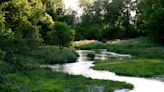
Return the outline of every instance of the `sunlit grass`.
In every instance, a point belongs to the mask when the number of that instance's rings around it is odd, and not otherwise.
[[[124,54],[130,54],[135,57],[146,58],[160,58],[164,59],[164,47],[158,45],[152,42],[148,39],[143,37],[135,39],[123,40],[119,40],[109,41],[106,43],[97,42],[90,44],[78,46],[79,49],[106,49],[109,51],[111,51]]]
[[[4,85],[6,85],[3,90],[2,92],[12,92],[10,91],[19,92],[57,92],[63,92],[67,91],[72,92],[79,92],[80,90],[83,92],[88,92],[88,90],[97,90],[93,92],[100,92],[93,86],[100,86],[104,87],[103,92],[112,92],[117,89],[125,88],[132,89],[133,87],[132,85],[127,83],[114,81],[106,80],[95,80],[88,78],[87,78],[80,76],[69,75],[67,74],[57,72],[53,72],[48,68],[38,68],[40,67],[33,69],[29,72],[26,72],[26,75],[20,72],[18,73],[9,73],[6,75],[4,76],[8,79],[5,81],[9,81]]]
[[[90,44],[97,42],[96,40],[79,40],[81,41],[77,41],[73,42],[74,47],[75,46],[78,46]]]
[[[97,61],[96,65],[93,67],[94,69],[103,70],[107,70],[113,72],[114,72],[119,75],[133,76],[148,77],[152,77],[160,75],[163,75],[164,73],[164,60],[156,59],[144,59],[138,58],[140,59],[123,59],[121,60],[117,59],[102,61]]]

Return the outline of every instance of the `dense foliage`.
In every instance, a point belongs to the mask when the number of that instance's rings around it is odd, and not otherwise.
[[[148,36],[155,42],[159,42],[157,43],[163,44],[164,38],[163,28],[164,26],[163,19],[164,9],[163,11],[164,4],[163,0],[111,0],[113,1],[107,0],[94,0],[92,3],[91,0],[80,0],[80,4],[83,9],[84,13],[81,17],[82,21],[76,27],[76,40],[83,39],[95,39],[103,41],[105,41],[108,39],[118,39],[133,38],[141,36]],[[92,29],[96,30],[94,31],[94,33]]]
[[[64,10],[63,5],[63,1],[59,0],[52,0],[48,1],[40,0],[11,0],[9,1],[1,1],[0,6],[0,45],[0,49],[6,52],[6,57],[11,56],[11,57],[15,54],[28,54],[28,52],[35,48],[39,47],[39,45],[44,44],[51,44],[50,41],[51,40],[55,41],[55,45],[63,46],[67,46],[73,41],[74,33],[72,32],[72,28],[65,23],[69,22],[65,20],[68,18],[64,16],[68,16]],[[49,33],[55,30],[55,32],[52,38],[53,39],[49,39]],[[58,21],[62,21],[59,24]],[[61,38],[61,35],[65,38]],[[68,23],[72,22],[74,21],[68,21],[70,22]],[[56,27],[51,27],[51,26],[55,26]],[[63,36],[64,35],[68,35],[67,36]]]
[[[29,83],[26,81],[33,81],[33,79],[36,79],[29,76],[36,76],[32,74],[29,73],[33,73],[37,71],[31,71],[39,69],[38,63],[42,61],[47,64],[48,63],[53,63],[74,62],[76,59],[76,54],[72,50],[66,52],[64,49],[63,52],[57,54],[59,55],[61,54],[61,57],[56,58],[58,59],[53,59],[53,61],[50,60],[55,57],[48,56],[50,57],[43,57],[47,55],[44,54],[40,55],[41,57],[37,57],[37,52],[34,52],[44,46],[46,44],[50,45],[48,37],[48,33],[55,30],[55,33],[52,38],[54,38],[50,40],[55,40],[55,45],[63,46],[67,47],[73,40],[74,34],[72,31],[74,29],[70,26],[73,21],[71,20],[67,21],[69,17],[66,17],[69,15],[74,16],[70,14],[67,15],[64,8],[63,7],[63,1],[61,0],[6,0],[1,0],[0,3],[0,90],[3,92],[9,92],[13,91],[20,92],[24,92],[21,90],[28,90],[26,83]],[[59,36],[61,39],[61,35],[65,37],[66,38],[62,39],[62,43],[59,42]],[[65,29],[55,28],[51,28],[51,26],[65,27],[63,28]],[[25,77],[25,81],[21,80],[23,79],[18,80],[19,76],[22,76],[19,78],[21,78]],[[63,58],[62,56],[68,57],[70,58],[61,59]],[[59,20],[61,23],[57,24]],[[43,60],[40,60],[40,59],[42,56]],[[43,72],[45,71],[43,70],[39,70]],[[67,25],[66,23],[71,23]],[[56,33],[57,31],[58,33],[57,35]],[[56,51],[55,47],[54,50]],[[59,33],[61,32],[62,34]]]
[[[106,39],[112,39],[127,38],[136,37],[142,35],[144,35],[140,32],[136,31],[135,27],[134,17],[136,16],[131,16],[131,12],[133,11],[135,12],[136,10],[134,9],[137,9],[135,5],[136,2],[135,1],[127,0],[112,0],[112,2],[108,0],[94,0],[93,3],[89,3],[83,2],[86,0],[81,0],[81,7],[83,8],[84,12],[84,14],[80,17],[82,18],[82,22],[81,23],[77,25],[77,35],[82,35],[83,38],[90,39],[95,39],[104,41]],[[94,29],[95,29],[96,32],[91,31]],[[83,33],[80,31],[83,30]],[[99,32],[96,31],[98,30]],[[93,28],[94,26],[95,28]],[[77,39],[79,39],[78,37]],[[88,35],[89,34],[91,35]]]
[[[141,16],[143,20],[142,20],[144,23],[145,28],[143,30],[147,31],[149,34],[150,38],[151,38],[156,42],[161,43],[159,44],[164,44],[164,30],[163,32],[164,26],[164,1],[162,0],[141,0],[140,4],[139,5],[140,9],[142,14],[139,16]]]
[[[65,47],[69,46],[72,40],[74,40],[74,30],[69,26],[65,23],[60,22],[56,22],[55,24],[51,26],[51,30],[53,31],[50,31],[47,33],[48,37],[48,39],[51,45],[52,44],[59,45],[60,49],[64,49],[62,48]]]

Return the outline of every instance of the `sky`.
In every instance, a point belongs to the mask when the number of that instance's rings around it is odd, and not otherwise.
[[[78,8],[78,4],[79,6],[78,0],[64,0],[65,6],[67,8],[71,7],[73,9],[77,10]]]
[[[82,14],[82,11],[79,7],[79,2],[78,1],[80,0],[64,0],[65,7],[66,9],[71,8],[74,10],[75,10],[79,13],[77,14],[80,15]]]

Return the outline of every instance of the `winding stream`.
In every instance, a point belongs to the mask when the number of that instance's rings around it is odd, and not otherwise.
[[[125,89],[115,90],[115,92],[164,92],[164,82],[159,81],[154,79],[150,79],[135,77],[131,77],[119,76],[112,72],[105,71],[99,70],[95,70],[91,68],[90,67],[94,66],[93,61],[90,61],[86,59],[88,58],[84,56],[82,52],[84,52],[88,53],[88,51],[78,50],[77,52],[79,55],[78,62],[65,64],[63,65],[52,65],[47,67],[51,67],[53,70],[62,72],[67,73],[74,75],[81,75],[89,78],[96,79],[111,80],[124,82],[129,83],[134,85],[134,89],[132,90]]]

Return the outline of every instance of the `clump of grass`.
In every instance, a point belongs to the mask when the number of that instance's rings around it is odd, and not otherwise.
[[[82,40],[78,41],[76,41],[72,44],[75,46],[78,46],[90,44],[97,42],[96,40]]]
[[[118,52],[116,53],[131,54],[133,56],[143,58],[155,58],[164,59],[164,47],[158,45],[152,42],[148,39],[143,37],[141,37],[136,39],[122,40],[108,41],[107,44],[106,44],[99,42],[91,43],[93,44],[82,45],[77,48],[84,49],[107,49],[109,51]]]
[[[152,42],[148,39],[143,37],[140,38],[127,40],[120,40],[120,42],[118,43],[113,44],[112,42],[108,42],[107,50],[108,48],[108,50],[120,53],[125,53],[132,54],[134,56],[142,58],[160,58],[164,59],[164,47],[162,47]]]
[[[77,58],[77,54],[76,54],[75,50],[68,48],[66,48],[62,49],[62,50],[56,47],[50,46],[46,46],[48,47],[42,47],[37,50],[32,52],[33,55],[35,55],[33,56],[42,60],[42,63],[49,64],[55,64],[59,63],[57,64],[68,63],[75,62]]]
[[[99,49],[106,49],[107,48],[106,44],[105,44],[101,42],[97,42],[89,44],[85,45],[82,45],[77,48],[84,50],[88,50]]]
[[[135,58],[133,59],[126,59],[120,60],[118,59],[114,59],[110,61],[108,60],[100,62],[101,61],[97,61],[96,65],[93,67],[94,69],[103,70],[107,70],[113,72],[114,72],[119,75],[131,76],[148,77],[152,77],[160,75],[163,75],[164,73],[164,60],[156,59],[144,59],[140,58],[136,59]]]

